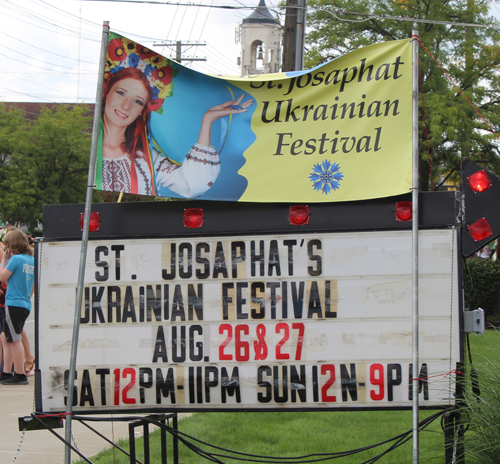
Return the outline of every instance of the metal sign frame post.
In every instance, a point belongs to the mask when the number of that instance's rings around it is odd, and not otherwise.
[[[412,346],[413,353],[412,362],[412,405],[413,461],[414,464],[418,464],[419,460],[419,398],[418,394],[419,386],[418,374],[419,370],[419,302],[418,295],[419,285],[418,274],[419,270],[418,263],[418,231],[419,227],[418,206],[419,185],[418,168],[419,151],[418,142],[418,39],[418,30],[412,30],[413,45],[412,76],[413,129],[412,133],[413,143],[412,163],[413,167],[412,186],[412,251],[413,255],[412,264],[412,331],[413,335]]]
[[[100,58],[93,125],[92,142],[89,164],[88,181],[84,214],[84,218],[77,290],[73,329],[71,353],[67,389],[66,417],[65,428],[65,440],[67,444],[71,444],[72,434],[72,417],[73,397],[77,352],[84,285],[85,268],[89,233],[89,226],[93,191],[95,187],[96,162],[99,133],[100,117],[105,63],[109,32],[109,21],[104,21],[103,28]],[[65,453],[65,464],[71,464],[71,448],[66,444]]]

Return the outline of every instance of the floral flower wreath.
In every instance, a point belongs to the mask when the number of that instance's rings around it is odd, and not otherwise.
[[[130,67],[136,68],[142,71],[148,80],[152,90],[152,99],[148,106],[149,111],[155,111],[161,114],[163,109],[162,107],[164,100],[172,95],[174,86],[173,79],[178,73],[178,69],[174,67],[172,61],[162,56],[157,54],[148,48],[116,34],[111,33],[107,49],[104,78],[104,88],[106,88],[112,76],[123,69]]]

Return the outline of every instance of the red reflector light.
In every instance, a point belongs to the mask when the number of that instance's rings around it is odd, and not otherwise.
[[[397,202],[396,205],[396,220],[399,222],[408,222],[412,220],[412,202],[410,201],[403,201],[401,202]]]
[[[184,210],[183,222],[185,227],[190,228],[198,228],[202,227],[204,218],[203,215],[203,210],[199,208],[190,208]]]
[[[91,212],[90,214],[89,227],[89,231],[91,232],[100,230],[101,221],[100,217],[100,213],[96,212]],[[84,213],[80,213],[80,226],[82,231],[83,231],[84,225]]]
[[[309,223],[309,208],[304,205],[294,205],[289,208],[289,221],[291,225],[304,225]]]
[[[492,235],[492,231],[490,226],[488,222],[484,217],[473,223],[468,226],[469,231],[473,239],[477,242],[485,239]]]
[[[480,170],[468,177],[467,180],[472,191],[476,193],[480,193],[491,188],[491,183],[487,173],[483,170]]]

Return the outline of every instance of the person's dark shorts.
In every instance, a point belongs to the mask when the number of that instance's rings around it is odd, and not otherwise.
[[[27,309],[22,307],[10,306],[5,306],[5,319],[4,330],[6,338],[8,343],[16,342],[21,340],[22,332],[25,322],[31,312]]]

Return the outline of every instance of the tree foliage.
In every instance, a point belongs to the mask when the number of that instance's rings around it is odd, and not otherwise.
[[[461,157],[467,157],[500,175],[500,144],[495,132],[499,135],[500,117],[498,106],[500,99],[500,78],[499,73],[500,59],[499,30],[490,27],[486,28],[437,23],[443,21],[449,23],[465,23],[500,27],[500,23],[488,15],[489,0],[309,0],[308,5],[308,24],[310,28],[307,38],[308,47],[306,65],[311,67],[353,50],[370,44],[412,37],[412,29],[416,27],[421,42],[479,112],[475,110],[443,73],[432,57],[420,46],[419,51],[421,90],[424,97],[424,106],[419,102],[420,117],[419,138],[420,166],[420,189],[425,190],[440,186],[446,181],[459,182]],[[426,23],[388,19],[387,16],[435,21]],[[492,129],[481,119],[478,112],[488,121]]]
[[[467,259],[467,272],[464,277],[464,293],[467,298],[465,303],[469,309],[474,310],[481,307],[485,312],[486,320],[491,323],[497,324],[500,320],[500,260],[495,260],[487,258],[474,257]]]
[[[91,120],[85,105],[76,105],[72,107],[65,105],[55,105],[52,109],[43,108],[38,118],[32,121],[25,119],[23,112],[0,105],[0,217],[4,220],[13,223],[26,223],[32,230],[38,221],[42,222],[43,204],[73,203],[85,201],[91,138],[90,128]]]

